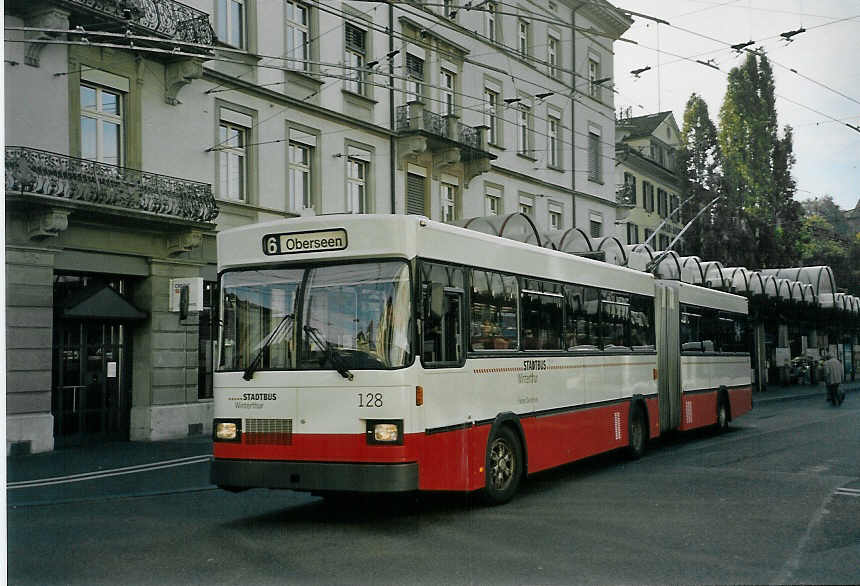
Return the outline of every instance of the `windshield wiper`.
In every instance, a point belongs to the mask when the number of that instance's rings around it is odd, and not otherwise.
[[[250,381],[253,377],[254,372],[258,369],[262,360],[264,352],[270,345],[280,330],[287,324],[292,325],[294,321],[294,314],[286,314],[272,331],[267,340],[263,343],[249,366],[244,370],[242,378],[247,381]]]
[[[317,345],[324,349],[329,360],[340,375],[352,382],[354,376],[349,370],[342,355],[338,351],[333,344],[323,337],[318,329],[305,324],[304,329]]]

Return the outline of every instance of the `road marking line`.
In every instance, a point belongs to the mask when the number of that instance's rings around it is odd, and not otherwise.
[[[206,462],[212,459],[212,455],[195,456],[113,469],[78,474],[25,481],[11,482],[7,484],[7,490],[63,484],[131,474]]]
[[[854,489],[842,487],[843,488],[837,488],[834,492],[834,494],[839,495],[856,497],[860,497],[860,489]]]

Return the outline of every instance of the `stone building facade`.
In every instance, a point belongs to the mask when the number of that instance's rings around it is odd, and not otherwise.
[[[525,213],[543,230],[598,226],[602,236],[615,217],[612,45],[633,21],[607,2],[564,0],[516,5],[490,1],[470,9],[446,3],[303,2],[298,0],[219,0],[120,2],[109,0],[13,0],[5,3],[7,382],[7,452],[37,452],[100,438],[153,440],[211,433],[211,379],[217,286],[216,231],[248,223],[309,214],[348,213],[414,213],[449,222],[488,214]]]

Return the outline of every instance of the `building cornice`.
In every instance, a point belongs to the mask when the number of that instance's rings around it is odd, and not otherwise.
[[[660,164],[645,156],[636,149],[632,148],[628,145],[621,143],[617,143],[615,151],[617,164],[619,166],[639,170],[642,174],[660,178],[662,182],[673,185],[678,189],[680,184],[680,179],[678,175]]]
[[[608,33],[613,34],[615,41],[632,26],[633,20],[620,10],[605,0],[588,0],[578,4],[580,5],[575,8]]]
[[[362,119],[348,116],[344,114],[291,97],[276,91],[265,88],[251,82],[204,67],[203,74],[203,79],[216,82],[221,85],[230,84],[248,93],[288,106],[296,107],[328,119],[361,128],[365,130],[379,134],[387,138],[396,134],[390,129],[370,123]]]

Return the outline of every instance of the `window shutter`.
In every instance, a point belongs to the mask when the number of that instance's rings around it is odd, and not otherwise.
[[[425,195],[425,178],[417,174],[407,173],[407,189],[406,214],[425,215],[424,199]]]
[[[424,61],[418,57],[411,54],[407,54],[406,64],[407,68],[407,74],[420,79],[424,79]]]
[[[361,53],[365,53],[365,31],[347,23],[345,26],[345,37],[346,47]]]

